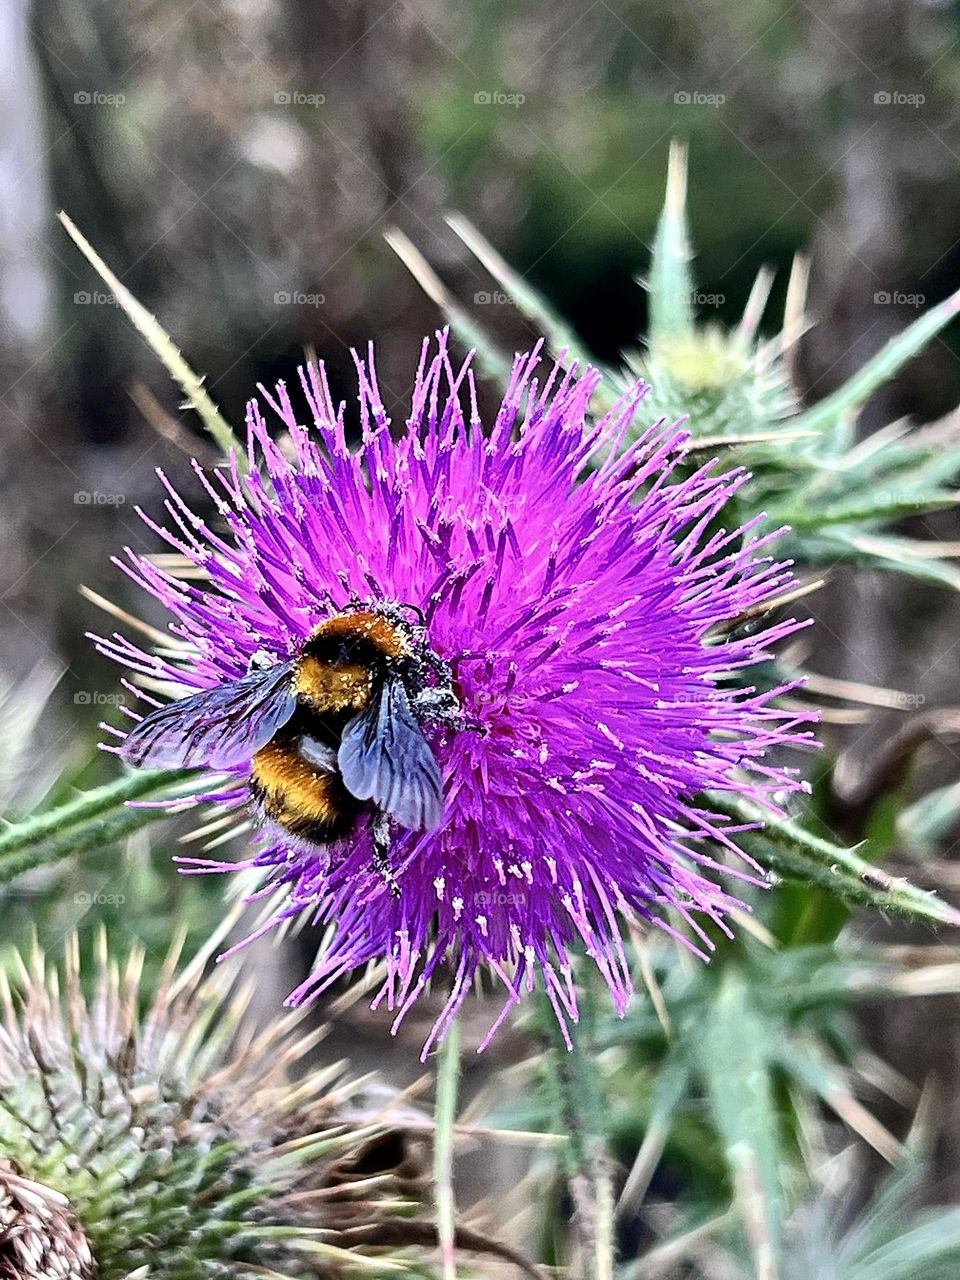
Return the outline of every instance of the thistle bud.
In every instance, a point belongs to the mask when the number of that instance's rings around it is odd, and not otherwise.
[[[223,969],[204,977],[204,956],[178,975],[174,953],[150,983],[143,982],[144,956],[137,951],[120,967],[102,939],[92,964],[81,966],[77,939],[71,940],[63,966],[53,968],[36,949],[13,980],[0,978],[0,1280],[227,1280],[250,1269],[292,1277],[328,1276],[329,1258],[352,1244],[358,1221],[366,1228],[364,1247],[397,1242],[394,1218],[416,1205],[421,1154],[409,1113],[400,1113],[394,1098],[344,1078],[340,1066],[301,1071],[322,1031],[304,1029],[301,1015],[290,1015],[255,1035],[247,1024],[249,994],[236,990]]]

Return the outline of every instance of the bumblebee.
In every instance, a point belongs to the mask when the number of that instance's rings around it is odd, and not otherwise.
[[[460,710],[449,667],[430,649],[422,622],[412,623],[399,605],[359,605],[320,622],[297,654],[282,663],[256,654],[246,675],[162,707],[138,722],[121,745],[120,756],[132,766],[232,768],[250,761],[250,797],[263,822],[310,846],[327,847],[355,832],[364,814],[372,811],[375,865],[397,893],[388,861],[390,821],[412,831],[437,828],[444,816],[441,772],[421,726],[426,722],[456,724]]]

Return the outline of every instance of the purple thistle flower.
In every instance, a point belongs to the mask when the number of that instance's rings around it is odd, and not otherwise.
[[[335,409],[322,366],[300,370],[312,430],[303,424],[284,384],[260,394],[285,427],[289,439],[275,443],[256,399],[247,406],[249,476],[236,463],[207,475],[193,464],[226,529],[217,532],[195,515],[165,479],[170,528],[145,520],[195,570],[188,579],[128,550],[127,574],[169,607],[183,652],[152,654],[117,634],[99,647],[138,673],[194,691],[237,680],[265,659],[281,662],[296,654],[323,620],[357,602],[398,602],[421,609],[431,649],[451,667],[464,725],[426,728],[443,777],[444,815],[436,830],[395,832],[390,854],[398,896],[374,869],[372,822],[364,816],[353,835],[325,851],[267,830],[244,862],[180,859],[193,872],[259,868],[287,897],[271,924],[307,911],[315,925],[334,926],[311,975],[287,1001],[299,1006],[359,966],[383,961],[386,977],[375,1000],[395,1011],[397,1025],[445,959],[452,974],[450,995],[424,1051],[447,1030],[479,969],[492,969],[508,992],[502,1017],[541,980],[563,1027],[578,1014],[570,957],[582,946],[600,969],[622,1014],[632,991],[617,918],[623,912],[670,929],[662,914],[673,907],[706,952],[712,945],[697,915],[720,924],[736,900],[710,876],[723,868],[703,847],[719,846],[748,864],[731,873],[754,883],[758,869],[736,845],[737,828],[703,805],[702,792],[727,791],[761,800],[805,785],[766,758],[773,748],[812,742],[798,727],[814,716],[775,706],[776,692],[745,686],[735,673],[770,658],[769,647],[803,625],[790,619],[749,636],[719,626],[772,600],[793,582],[787,565],[762,553],[775,536],[719,527],[721,509],[748,477],[742,469],[716,475],[713,463],[679,476],[684,434],[660,422],[626,446],[646,387],[639,383],[595,426],[586,415],[600,375],[552,368],[538,381],[539,351],[520,357],[493,427],[481,429],[469,361],[455,369],[442,334],[435,355],[424,342],[409,419],[394,439],[377,385],[372,353],[358,365],[362,444],[348,448],[342,405]],[[248,802],[248,763],[203,798],[228,807]]]

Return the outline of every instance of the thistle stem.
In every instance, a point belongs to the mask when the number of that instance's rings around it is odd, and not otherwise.
[[[917,920],[960,925],[960,912],[941,900],[933,893],[916,887],[903,877],[895,877],[859,856],[856,850],[835,844],[806,830],[796,822],[778,815],[751,800],[726,793],[709,793],[711,804],[735,820],[757,825],[760,838],[756,843],[758,860],[785,876],[818,885],[842,900],[897,912]]]
[[[68,802],[9,826],[0,836],[0,883],[36,866],[54,862],[96,844],[106,844],[167,815],[167,811],[150,808],[126,808],[127,801],[157,797],[177,785],[198,777],[195,770],[165,770],[134,773],[109,784],[83,793]]]
[[[460,1035],[459,1022],[454,1019],[438,1051],[437,1066],[434,1163],[437,1228],[441,1254],[443,1280],[456,1280],[455,1232],[456,1228],[456,1215],[453,1185],[454,1130],[456,1119],[460,1070]]]
[[[612,1177],[601,1159],[596,1159],[595,1166],[597,1213],[597,1227],[595,1249],[595,1270],[596,1280],[613,1280],[614,1273],[613,1264],[615,1243],[614,1238],[614,1224],[615,1206]]]
[[[592,1259],[592,1280],[613,1280],[615,1199],[608,1167],[602,1121],[604,1103],[595,1057],[590,1051],[593,1016],[592,992],[588,980],[584,984],[581,997],[581,1021],[575,1029],[577,1042],[572,1050],[568,1048],[550,1011],[544,1012],[553,1037],[547,1051],[547,1059],[558,1094],[560,1129],[570,1137],[565,1147],[567,1181],[574,1208],[573,1230],[583,1270],[588,1259]]]

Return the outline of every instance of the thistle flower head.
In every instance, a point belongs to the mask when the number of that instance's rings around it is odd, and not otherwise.
[[[766,555],[767,538],[721,524],[724,504],[746,479],[745,472],[679,468],[686,436],[660,421],[626,446],[643,410],[644,384],[633,386],[599,424],[587,425],[599,375],[541,366],[539,352],[519,358],[495,422],[481,425],[469,365],[453,367],[442,334],[436,351],[424,345],[407,423],[394,432],[380,396],[373,361],[359,362],[361,443],[349,447],[343,406],[335,407],[321,366],[302,369],[299,405],[284,386],[260,394],[287,435],[275,443],[259,400],[248,405],[249,476],[236,466],[200,478],[220,518],[208,525],[168,485],[170,526],[156,529],[188,567],[184,575],[130,552],[126,570],[174,613],[175,650],[150,654],[117,634],[101,649],[154,680],[191,692],[238,680],[262,664],[292,662],[316,629],[342,611],[399,603],[419,611],[428,648],[449,669],[460,722],[423,720],[442,776],[443,814],[436,829],[391,831],[391,886],[374,866],[375,813],[363,812],[349,835],[324,849],[265,829],[247,862],[288,895],[277,919],[306,914],[329,932],[312,975],[289,999],[299,1005],[358,966],[383,961],[386,976],[377,997],[401,1017],[445,960],[452,971],[450,996],[434,1032],[442,1035],[481,967],[497,974],[508,993],[504,1013],[526,989],[542,982],[562,1022],[577,1015],[571,957],[583,947],[602,972],[621,1011],[631,992],[617,915],[659,922],[673,908],[708,949],[699,916],[719,923],[736,900],[713,879],[719,850],[739,855],[733,834],[702,798],[706,791],[736,791],[756,798],[801,785],[768,757],[773,748],[796,741],[803,715],[779,709],[741,676],[797,625],[783,621],[757,636],[726,626],[743,613],[758,614],[791,583],[789,568]],[[208,796],[223,806],[248,801],[249,760]],[[199,861],[193,870],[227,870],[238,864]]]
[[[49,965],[37,950],[11,982],[0,982],[0,1276],[18,1280],[135,1280],[233,1280],[254,1265],[291,1278],[344,1275],[328,1261],[344,1234],[363,1224],[366,1243],[397,1241],[396,1214],[407,1209],[417,1182],[417,1144],[407,1138],[395,1101],[368,1096],[333,1068],[299,1071],[318,1034],[307,1035],[293,1014],[258,1035],[244,1029],[249,995],[227,989],[222,971],[204,979],[202,957],[176,977],[174,950],[151,997],[141,982],[143,954],[133,954],[121,970],[101,941],[97,960],[81,973],[78,944],[71,940],[62,970]]]

